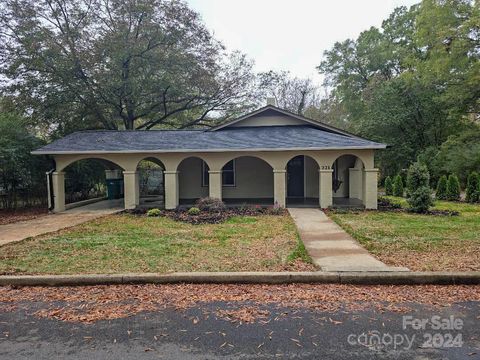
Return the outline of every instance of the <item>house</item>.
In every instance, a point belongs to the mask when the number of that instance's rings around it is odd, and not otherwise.
[[[281,206],[303,204],[326,208],[335,204],[362,204],[369,209],[377,208],[377,171],[374,167],[374,154],[376,149],[384,149],[386,145],[367,140],[328,125],[288,112],[271,104],[236,119],[208,130],[97,131],[80,131],[53,142],[33,152],[39,155],[50,155],[56,161],[56,168],[52,176],[52,184],[55,212],[65,211],[65,168],[76,161],[90,158],[103,159],[110,170],[121,169],[116,172],[123,176],[125,209],[134,208],[140,204],[139,177],[137,166],[142,159],[149,159],[162,166],[164,179],[162,183],[166,209],[174,209],[180,204],[192,203],[197,198],[208,196],[222,199],[228,203],[246,203],[277,204]]]

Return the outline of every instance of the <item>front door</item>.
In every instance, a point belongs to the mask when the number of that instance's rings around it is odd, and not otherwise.
[[[304,156],[300,155],[290,160],[287,165],[287,197],[304,197]]]

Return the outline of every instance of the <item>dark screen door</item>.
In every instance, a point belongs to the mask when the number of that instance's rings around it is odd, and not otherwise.
[[[304,156],[297,156],[290,160],[287,165],[287,197],[304,197]]]

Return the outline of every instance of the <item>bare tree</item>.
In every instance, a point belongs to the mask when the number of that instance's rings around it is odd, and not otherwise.
[[[311,107],[318,107],[321,98],[320,95],[319,89],[310,78],[303,79],[296,77],[292,77],[289,72],[285,71],[276,72],[274,71],[259,73],[259,88],[263,93],[265,97],[274,97],[278,106],[298,114],[304,114],[307,109]]]

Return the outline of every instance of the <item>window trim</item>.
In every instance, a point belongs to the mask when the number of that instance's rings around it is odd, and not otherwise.
[[[202,160],[201,175],[201,186],[204,187],[208,187],[209,185],[209,180],[207,184],[207,182],[205,176],[209,176],[208,170],[209,172],[209,170],[208,166],[206,162]],[[228,161],[233,163],[231,171],[229,170],[227,171],[233,173],[233,184],[224,184],[223,181],[223,167],[222,170],[222,187],[227,187],[231,188],[232,187],[236,187],[236,159],[231,159],[233,160]]]
[[[210,185],[208,184],[206,179],[208,179],[209,174],[207,168],[208,167],[207,163],[203,160],[202,159],[201,172],[201,186],[203,187],[207,187]],[[205,178],[205,173],[207,176],[207,178]]]

